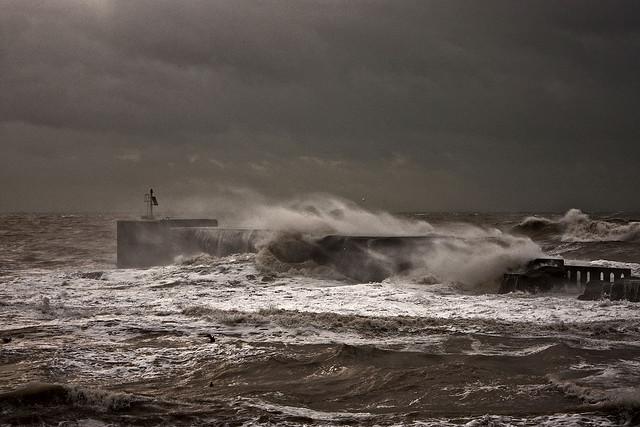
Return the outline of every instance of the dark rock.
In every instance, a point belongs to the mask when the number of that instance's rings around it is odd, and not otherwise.
[[[208,333],[203,333],[199,335],[208,338],[210,343],[214,343],[216,342],[215,338],[212,334]]]
[[[98,271],[96,272],[88,272],[79,274],[79,277],[82,278],[87,279],[98,280],[102,279],[103,273],[104,272]]]

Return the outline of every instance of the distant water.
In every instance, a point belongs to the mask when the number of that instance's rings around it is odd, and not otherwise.
[[[468,426],[553,425],[571,426],[632,425],[640,423],[640,303],[576,300],[577,288],[546,294],[495,294],[495,285],[484,283],[506,266],[535,252],[628,267],[640,274],[640,215],[626,214],[587,216],[577,210],[563,214],[410,214],[408,220],[424,220],[438,233],[445,231],[463,236],[490,236],[494,246],[447,246],[429,255],[421,269],[377,283],[358,283],[322,268],[306,265],[276,265],[268,253],[240,254],[219,258],[203,255],[178,258],[173,265],[146,269],[115,269],[115,222],[119,215],[0,215],[0,336],[11,340],[0,344],[0,425],[221,425],[365,425]]]

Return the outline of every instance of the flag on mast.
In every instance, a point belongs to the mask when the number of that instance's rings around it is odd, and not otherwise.
[[[150,189],[150,200],[153,206],[158,206],[158,203],[156,198],[153,194],[153,189]]]

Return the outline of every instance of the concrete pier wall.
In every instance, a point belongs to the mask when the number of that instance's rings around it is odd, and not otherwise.
[[[297,233],[279,233],[267,230],[217,228],[217,223],[203,220],[118,221],[117,266],[121,268],[136,267],[145,267],[170,264],[180,255],[186,256],[203,253],[215,256],[224,256],[236,253],[252,253],[266,246],[277,260],[289,264],[310,261],[320,265],[330,265],[347,277],[363,282],[380,281],[392,275],[411,268],[411,261],[417,253],[432,244],[439,237],[427,236],[358,236],[332,235],[319,237],[303,236]]]
[[[167,264],[171,263],[176,255],[185,252],[190,252],[193,244],[189,239],[181,236],[181,230],[193,230],[204,227],[206,228],[217,227],[217,220],[207,219],[167,219],[163,220],[129,220],[117,222],[117,264],[118,268],[139,267],[144,267]]]

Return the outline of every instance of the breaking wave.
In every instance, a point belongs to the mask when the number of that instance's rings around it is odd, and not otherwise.
[[[528,238],[520,238],[505,234],[487,233],[478,233],[473,237],[463,237],[452,235],[432,235],[419,238],[373,238],[361,239],[346,237],[329,237],[315,241],[302,234],[278,234],[264,247],[259,251],[256,261],[259,268],[282,273],[328,276],[334,278],[346,278],[361,282],[376,282],[392,277],[399,277],[426,284],[445,283],[455,283],[468,290],[477,289],[494,290],[503,274],[510,269],[518,268],[534,258],[542,256],[541,248]]]
[[[0,407],[6,410],[11,407],[23,407],[49,405],[66,405],[86,407],[101,411],[116,411],[128,408],[134,405],[145,402],[145,399],[127,394],[110,392],[102,390],[86,388],[70,385],[46,383],[33,383],[16,390],[0,394]]]
[[[560,218],[556,220],[539,216],[531,216],[526,218],[514,227],[514,231],[536,238],[547,238],[558,239],[564,242],[592,242],[615,241],[633,241],[640,240],[640,222],[633,221],[624,223],[593,219],[578,209],[570,209]]]
[[[628,425],[638,425],[640,421],[640,389],[637,385],[638,379],[638,361],[621,359],[616,362],[603,365],[597,365],[583,364],[573,367],[572,372],[568,378],[556,374],[548,376],[550,382],[566,395],[577,398],[594,408],[614,414],[619,418],[621,424]],[[581,370],[585,374],[579,374]]]
[[[205,305],[185,305],[182,309],[182,314],[232,327],[241,326],[255,327],[274,326],[289,329],[296,329],[302,327],[337,333],[354,333],[362,337],[399,337],[414,336],[418,334],[438,334],[456,331],[467,334],[478,329],[491,334],[524,334],[531,337],[565,336],[582,336],[597,337],[606,336],[619,338],[626,334],[634,339],[640,338],[640,319],[623,319],[612,321],[571,322],[559,320],[548,322],[516,322],[505,320],[478,317],[450,319],[441,317],[419,316],[375,316],[356,314],[341,314],[333,312],[311,312],[273,308],[260,309],[255,311],[225,310]],[[585,349],[586,340],[581,339],[580,344]]]
[[[543,255],[541,248],[528,237],[514,236],[493,228],[484,228],[468,224],[451,224],[434,226],[426,221],[379,211],[370,211],[350,201],[325,195],[316,195],[284,202],[271,202],[263,201],[241,211],[243,216],[237,219],[241,228],[228,229],[196,230],[195,239],[203,252],[218,256],[244,252],[257,252],[256,263],[259,269],[279,273],[318,276],[362,282],[379,282],[391,277],[408,277],[424,283],[455,283],[468,290],[477,289],[495,290],[503,274],[508,270],[520,267],[532,259]]]

